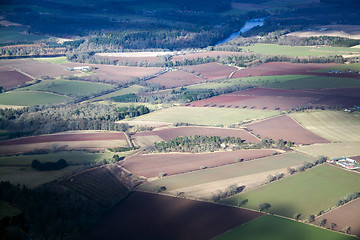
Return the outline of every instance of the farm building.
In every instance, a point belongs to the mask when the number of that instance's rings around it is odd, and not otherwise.
[[[349,158],[343,157],[341,158],[336,158],[330,159],[326,162],[336,164],[347,169],[354,170],[359,169],[360,167],[355,160]]]
[[[73,71],[77,70],[80,71],[90,71],[91,69],[91,67],[89,66],[78,66],[80,67],[68,68],[68,70]]]

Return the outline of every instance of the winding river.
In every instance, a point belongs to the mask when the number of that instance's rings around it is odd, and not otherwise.
[[[217,45],[228,42],[229,41],[240,35],[240,34],[248,31],[253,28],[257,26],[263,26],[265,18],[257,18],[255,19],[254,19],[246,21],[244,26],[238,31],[233,33],[227,38],[218,42],[216,45]]]

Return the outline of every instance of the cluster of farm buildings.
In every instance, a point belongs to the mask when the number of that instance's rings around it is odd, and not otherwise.
[[[360,165],[354,160],[349,158],[343,157],[341,158],[335,158],[327,160],[328,163],[336,164],[347,169],[354,170],[359,169],[360,167]]]

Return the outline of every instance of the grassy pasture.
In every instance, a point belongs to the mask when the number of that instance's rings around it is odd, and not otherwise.
[[[12,91],[10,92],[1,93],[0,96],[0,104],[5,105],[11,105],[30,106],[37,105],[54,104],[64,102],[69,100],[72,98],[68,97],[46,92],[32,91]]]
[[[240,226],[214,239],[217,240],[234,240],[238,239],[245,240],[286,240],[290,239],[295,240],[318,240],[322,239],[333,240],[354,240],[359,238],[348,236],[344,234],[333,232],[323,229],[291,220],[269,215],[265,215],[263,216],[243,225]]]
[[[34,35],[26,34],[22,33],[28,28],[19,26],[20,27],[1,27],[0,30],[0,43],[17,42],[31,42],[40,40],[44,39],[48,39],[49,38],[44,36],[38,35]]]
[[[64,64],[69,63],[69,62],[65,56],[61,57],[51,57],[35,58],[32,59],[42,62],[47,62],[55,64]]]
[[[101,153],[93,153],[81,151],[64,151],[62,152],[58,152],[46,154],[25,155],[13,156],[8,156],[0,157],[0,166],[13,166],[17,165],[22,166],[26,165],[30,166],[32,161],[35,159],[39,160],[41,162],[55,162],[61,159],[65,159],[69,165],[83,165],[90,164],[94,162],[99,161],[103,159],[107,159],[111,158],[114,154],[109,152]]]
[[[133,85],[126,88],[121,89],[117,91],[100,96],[95,98],[91,99],[91,101],[97,101],[111,98],[112,97],[120,96],[122,95],[134,93],[135,94],[139,93],[141,91],[146,89],[147,88],[139,85]]]
[[[290,115],[304,127],[307,129],[324,138],[334,142],[347,142],[360,141],[360,112],[355,112],[351,113],[336,111],[317,111],[313,112],[304,112],[294,113]]]
[[[298,57],[317,56],[345,55],[347,55],[353,52],[360,53],[360,49],[353,48],[339,47],[316,47],[310,46],[312,47],[304,46],[285,46],[273,44],[263,44],[259,43],[252,46],[246,47],[245,46],[244,50],[248,50],[254,52],[255,54],[274,55],[281,55]]]
[[[294,148],[294,150],[313,156],[317,157],[318,156],[326,156],[332,158],[336,157],[351,156],[359,156],[360,154],[360,142],[345,142],[343,143],[334,143],[316,144],[304,146],[299,146]]]
[[[183,107],[173,107],[158,111],[147,114],[133,119],[135,120],[144,121],[179,123],[181,122],[199,125],[228,125],[241,122],[247,120],[268,118],[280,114],[280,111],[266,110],[247,109],[223,108],[215,108],[205,107],[201,108]]]
[[[162,178],[152,181],[140,186],[140,190],[154,191],[156,185],[161,186],[166,186],[167,191],[173,191],[178,189],[220,181],[228,180],[250,175],[271,171],[275,171],[289,167],[300,165],[306,161],[310,162],[314,160],[314,159],[295,153],[288,153],[275,156],[267,157],[236,164],[232,164],[189,173],[171,176]],[[265,178],[269,175],[266,172]],[[228,185],[221,187],[226,188]]]
[[[338,71],[346,72],[349,71],[354,71],[359,72],[360,70],[360,63],[354,63],[350,64],[343,64],[326,68],[317,70],[313,72],[321,72]],[[353,47],[352,49],[354,49]]]
[[[73,97],[85,96],[95,94],[107,90],[114,88],[114,86],[107,84],[98,83],[81,81],[67,80],[46,80],[36,84],[26,87],[18,89],[22,91],[27,90],[51,92],[60,94]]]
[[[337,167],[331,166],[325,164],[313,168],[304,172],[286,178],[279,181],[273,182],[254,190],[236,195],[222,201],[222,203],[233,205],[237,205],[239,201],[248,199],[248,203],[244,207],[257,210],[260,203],[270,203],[271,207],[268,212],[292,218],[295,213],[301,213],[300,219],[306,219],[311,214],[317,215],[319,211],[328,209],[336,205],[337,201],[350,193],[360,190],[360,174],[354,172],[350,172]]]

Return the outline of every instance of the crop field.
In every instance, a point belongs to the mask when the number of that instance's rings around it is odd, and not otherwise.
[[[40,40],[45,39],[49,38],[48,37],[39,35],[27,34],[22,33],[26,30],[26,28],[21,26],[22,27],[13,27],[9,28],[3,27],[0,28],[0,41],[1,43],[18,42],[23,42],[27,41],[31,42]]]
[[[54,64],[62,64],[69,63],[69,62],[66,57],[67,56],[62,56],[64,57],[48,57],[40,58],[42,57],[38,58],[33,58],[34,60],[42,62],[48,62]]]
[[[162,56],[171,56],[175,53],[171,52],[117,52],[115,53],[96,53],[95,56],[97,57],[109,59],[117,61],[122,63],[137,62],[135,63],[146,62],[150,63],[153,62],[160,62]]]
[[[31,167],[15,166],[0,166],[0,181],[9,181],[13,184],[18,185],[16,184],[25,185],[31,188],[35,188],[45,183],[51,182],[65,177],[79,171],[84,170],[91,167],[90,165],[82,165],[78,166],[69,166],[63,169],[54,171],[40,171],[36,170]]]
[[[135,118],[134,120],[143,121],[163,122],[176,123],[187,123],[199,125],[228,125],[241,122],[242,121],[249,120],[262,119],[278,115],[280,111],[268,110],[245,109],[225,108],[212,108],[206,107],[202,108],[184,107],[173,107],[154,112],[141,116]]]
[[[268,215],[263,216],[243,225],[236,228],[214,239],[217,240],[234,240],[238,239],[245,240],[284,240],[288,239],[297,240],[318,240],[322,239],[331,240],[354,240],[359,239],[344,234],[332,232],[327,230],[316,227],[287,219],[282,218]]]
[[[360,113],[356,112],[350,113],[339,111],[314,111],[308,112],[294,113],[290,115],[305,128],[324,138],[334,142],[345,142],[360,141]]]
[[[330,158],[333,158],[347,156],[355,156],[360,155],[360,142],[345,142],[341,143],[333,143],[321,144],[317,144],[306,146],[298,146],[293,149],[295,150],[313,156],[326,156]]]
[[[74,75],[78,73],[79,72],[74,72],[67,70],[67,67],[62,65],[50,63],[51,62],[38,61],[31,59],[12,59],[10,60],[1,60],[0,62],[0,66],[9,67],[20,71],[30,75],[31,76],[35,78],[40,78],[44,76],[55,77]]]
[[[112,65],[92,64],[70,63],[61,65],[67,67],[89,66],[93,68],[92,73],[93,74],[83,77],[84,79],[97,80],[106,81],[110,81],[118,83],[122,83],[152,75],[162,71],[162,68],[154,67],[150,67],[146,68],[140,67],[116,66]],[[77,70],[73,72],[79,73]]]
[[[216,63],[208,63],[204,64],[198,65],[180,67],[180,69],[182,69],[186,71],[191,72],[195,74],[197,73],[204,77],[206,80],[210,80],[225,79],[229,77],[231,73],[238,70],[236,67],[229,66],[223,65]]]
[[[317,215],[319,212],[335,206],[337,202],[349,193],[359,191],[360,177],[358,173],[344,170],[340,168],[324,164],[275,182],[270,183],[264,186],[254,190],[239,194],[221,201],[226,204],[235,205],[240,201],[248,198],[248,202],[244,207],[252,209],[258,209],[258,205],[262,203],[268,203],[272,205],[267,212],[277,214],[288,217],[292,217],[296,213],[301,214],[300,218],[305,219],[311,214]]]
[[[205,81],[205,80],[195,75],[184,71],[178,70],[176,71],[171,71],[151,79],[146,82],[151,83],[155,83],[165,87],[166,88],[170,88],[183,86],[195,84],[200,82]]]
[[[328,67],[337,66],[338,64],[331,63],[321,64],[315,63],[303,64],[299,63],[277,62],[270,62],[255,66],[245,69],[240,70],[233,74],[232,78],[240,78],[252,76],[257,76],[280,75],[314,75],[313,71],[324,68]]]
[[[4,105],[9,105],[30,106],[37,105],[54,104],[64,102],[71,100],[71,98],[66,96],[59,95],[51,93],[36,91],[10,91],[12,92],[8,92],[2,93],[0,95],[0,103]]]
[[[32,151],[36,149],[41,149],[54,150],[58,149],[65,150],[70,150],[72,149],[77,150],[81,149],[96,150],[109,148],[114,147],[127,147],[129,146],[126,138],[123,132],[111,132],[91,131],[89,132],[79,131],[72,132],[53,134],[19,138],[0,142],[0,153],[5,154]]]
[[[171,61],[175,62],[179,61],[180,62],[186,60],[184,59],[190,60],[194,59],[210,57],[213,58],[219,57],[236,56],[240,56],[247,55],[247,54],[239,52],[235,52],[219,51],[207,51],[205,52],[187,53],[186,54],[173,56],[171,59]]]
[[[211,239],[237,226],[250,221],[262,215],[261,213],[254,212],[247,210],[209,203],[177,198],[166,196],[139,192],[135,192],[128,197],[123,203],[117,206],[104,217],[104,219],[85,235],[83,239],[100,239],[98,238],[111,239],[115,238],[122,239],[160,239],[158,240],[173,239],[202,240]]]
[[[201,153],[184,153],[152,154],[136,155],[128,158],[123,162],[122,166],[137,175],[149,178],[158,176],[162,173],[163,174],[171,175],[198,170],[202,167],[206,168],[219,166],[229,164],[233,164],[238,157],[245,161],[270,156],[275,153],[279,153],[276,150],[268,149],[262,150],[242,150],[227,152]]]
[[[33,79],[19,72],[9,68],[4,67],[6,68],[0,68],[0,86],[4,88],[5,89],[7,89],[19,86],[31,81],[33,81]]]
[[[328,227],[330,223],[335,223],[336,225],[334,229],[338,231],[343,231],[341,230],[348,226],[350,227],[350,233],[355,235],[360,236],[360,220],[359,216],[360,208],[360,199],[358,199],[353,201],[330,212],[324,214],[319,217],[317,217],[315,221],[318,222],[326,218],[327,222],[328,223],[324,226]]]
[[[253,160],[234,164],[201,170],[194,172],[161,178],[147,183],[139,187],[140,190],[151,191],[155,191],[156,186],[165,186],[167,192],[175,194],[182,191],[187,196],[198,197],[208,199],[219,190],[223,190],[227,187],[233,184],[244,185],[246,190],[250,189],[265,183],[267,180],[268,175],[274,175],[277,173],[286,173],[288,167],[294,167],[302,164],[306,161],[310,162],[314,161],[314,159],[295,153],[287,153]]]
[[[72,97],[76,97],[85,96],[96,94],[104,91],[109,90],[114,88],[114,86],[108,84],[89,82],[85,81],[65,80],[46,80],[36,84],[26,87],[18,89],[21,91],[28,91],[26,90],[35,91],[39,91],[50,92],[68,96]]]
[[[349,88],[344,88],[326,89],[307,90],[305,91],[308,91],[315,92],[319,94],[329,95],[342,96],[352,97],[356,98],[360,98],[360,87],[351,87]]]
[[[103,153],[93,153],[81,151],[62,151],[58,152],[44,154],[18,155],[0,157],[0,166],[30,166],[32,161],[36,159],[42,162],[55,162],[61,159],[65,159],[69,165],[84,165],[96,162],[105,159],[109,159],[113,157],[114,153],[107,152]]]
[[[126,88],[121,89],[117,91],[94,98],[91,99],[91,101],[98,101],[111,98],[114,97],[132,93],[136,94],[148,88],[138,85],[132,85]]]
[[[317,47],[310,46],[312,47],[304,46],[285,46],[273,44],[268,44],[256,43],[258,44],[244,48],[244,49],[252,52],[256,54],[271,55],[298,56],[296,57],[319,56],[344,55],[348,55],[351,53],[360,53],[360,49],[351,48],[343,47]]]
[[[348,71],[360,72],[360,63],[353,63],[349,64],[343,64],[334,66],[321,69],[314,71],[317,72],[326,72],[324,73],[331,71],[335,71],[350,72]]]
[[[144,136],[150,136],[155,135],[159,137],[165,141],[179,137],[192,136],[198,135],[199,136],[209,136],[232,137],[238,137],[247,142],[260,142],[260,140],[246,131],[241,129],[237,129],[229,128],[228,129],[222,128],[198,127],[194,127],[188,126],[186,127],[180,127],[157,130],[146,132],[141,132],[137,133],[132,137],[137,138]]]
[[[276,141],[280,139],[297,143],[298,144],[326,143],[329,143],[329,141],[321,137],[306,129],[301,126],[290,117],[286,115],[282,116],[276,117],[255,123],[247,125],[246,126],[253,134],[258,135],[263,139],[267,137],[267,138],[272,139]]]

